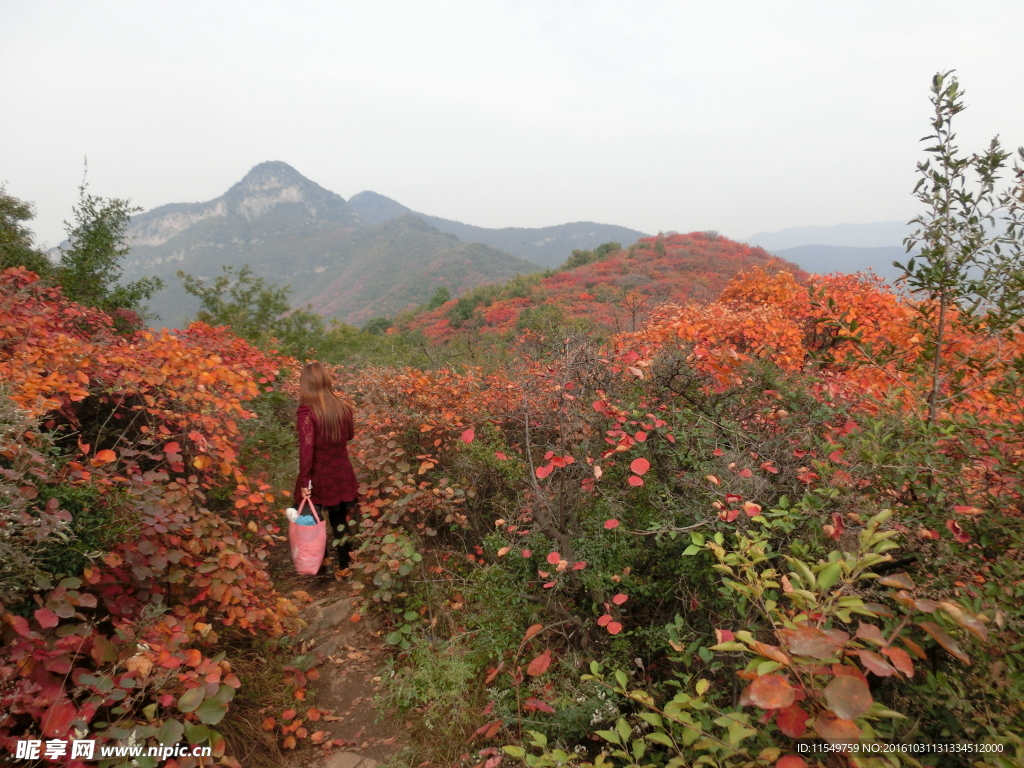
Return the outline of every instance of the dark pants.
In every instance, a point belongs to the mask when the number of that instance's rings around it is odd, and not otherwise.
[[[347,524],[353,517],[356,506],[356,500],[347,502],[342,502],[336,505],[320,507],[328,523],[328,533],[326,542],[325,561],[329,554],[333,540],[348,536],[354,531]],[[350,563],[351,541],[348,540],[337,545],[335,549],[338,568],[343,569],[348,567]]]

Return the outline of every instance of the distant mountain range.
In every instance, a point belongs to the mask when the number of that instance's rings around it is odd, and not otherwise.
[[[374,226],[362,228],[347,236],[334,230],[321,230],[293,243],[277,241],[276,248],[326,254],[311,280],[292,282],[302,285],[294,291],[294,305],[311,305],[313,310],[325,316],[338,318],[350,323],[361,324],[374,317],[393,317],[404,310],[426,303],[441,285],[457,296],[477,286],[539,271],[536,264],[480,243],[466,243],[429,225],[420,217],[407,214]]]
[[[850,273],[871,270],[888,281],[893,281],[903,273],[892,265],[894,261],[906,261],[907,253],[902,241],[913,232],[915,227],[905,222],[877,222],[862,224],[846,224],[789,228],[774,232],[759,233],[742,239],[746,243],[759,246],[770,252],[798,265],[807,272],[821,273],[838,272]]]
[[[545,267],[556,267],[562,264],[573,250],[586,250],[607,242],[619,242],[623,247],[649,235],[642,232],[618,226],[585,222],[578,222],[540,228],[519,228],[513,227],[494,229],[479,227],[416,212],[385,196],[367,191],[353,196],[348,202],[365,223],[380,223],[408,213],[416,215],[438,230],[452,234],[464,241],[482,243],[505,251]]]
[[[438,286],[445,286],[455,295],[480,284],[500,281],[562,263],[574,249],[588,249],[613,239],[627,245],[645,234],[621,227],[585,222],[541,228],[486,229],[421,214],[375,192],[361,192],[349,201],[311,181],[284,162],[265,162],[256,166],[221,197],[202,203],[178,203],[161,206],[134,217],[130,229],[131,251],[125,263],[125,280],[148,274],[163,277],[168,286],[154,297],[149,308],[158,316],[155,325],[181,326],[199,307],[195,299],[185,293],[176,275],[178,269],[200,277],[214,278],[224,265],[247,265],[270,282],[291,286],[293,304],[311,304],[315,310],[350,323],[361,323],[373,317],[392,316],[429,300]]]
[[[892,265],[894,261],[904,262],[909,258],[904,246],[872,247],[863,248],[810,244],[772,251],[776,255],[798,265],[806,272],[824,274],[835,272],[852,273],[870,270],[892,284],[903,272]]]
[[[771,252],[806,245],[825,245],[855,248],[867,248],[900,246],[905,238],[910,235],[914,227],[904,222],[893,221],[859,224],[841,224],[830,226],[815,226],[787,228],[774,232],[759,233],[739,239],[743,242],[762,247]]]
[[[473,288],[561,265],[574,250],[588,250],[610,241],[626,246],[649,236],[642,232],[614,225],[578,222],[539,228],[485,228],[417,212],[392,199],[372,191],[360,192],[348,201],[307,178],[284,162],[263,162],[221,196],[203,203],[178,203],[161,206],[134,217],[130,227],[131,251],[125,262],[125,280],[145,275],[160,275],[168,285],[149,302],[157,325],[182,326],[198,309],[198,301],[185,293],[175,273],[179,270],[207,279],[219,275],[223,265],[250,265],[256,274],[275,284],[291,286],[293,306],[310,304],[316,312],[358,325],[374,317],[392,317],[429,301],[438,287],[444,286],[456,297]],[[901,242],[911,228],[900,221],[793,228],[745,237],[745,243],[762,248],[810,272],[856,272],[869,268],[890,281],[900,274],[891,264],[906,257]]]

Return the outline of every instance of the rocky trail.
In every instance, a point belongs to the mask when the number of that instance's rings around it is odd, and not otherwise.
[[[318,578],[297,576],[288,561],[278,569],[278,588],[303,606],[299,615],[308,626],[298,635],[295,656],[313,655],[318,677],[307,677],[306,700],[296,702],[297,716],[310,721],[310,708],[316,712],[317,721],[303,723],[308,733],[324,732],[315,745],[311,739],[299,740],[294,752],[286,752],[288,768],[377,768],[402,747],[403,728],[392,723],[374,707],[374,700],[380,688],[380,671],[386,656],[385,645],[373,623],[354,614],[353,604],[362,586],[346,578]],[[283,558],[289,557],[284,543]]]

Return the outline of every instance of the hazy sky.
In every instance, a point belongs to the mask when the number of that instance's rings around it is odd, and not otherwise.
[[[13,195],[36,202],[38,238],[51,245],[60,240],[87,154],[92,192],[128,198],[145,207],[217,197],[261,160],[284,160],[315,181],[345,197],[370,188],[417,210],[483,226],[541,226],[583,219],[619,224],[647,231],[715,229],[734,237],[792,226],[905,219],[918,210],[910,194],[929,114],[927,88],[936,69],[957,68],[970,108],[959,118],[961,145],[975,151],[997,132],[1013,149],[1024,142],[1024,5],[1021,0],[952,2],[946,0],[678,2],[380,2],[230,2],[70,2],[0,0],[0,179]]]

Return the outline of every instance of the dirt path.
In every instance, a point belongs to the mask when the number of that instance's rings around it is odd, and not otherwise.
[[[309,683],[305,707],[315,707],[323,713],[317,723],[306,723],[309,731],[321,730],[328,732],[321,746],[313,745],[304,739],[289,757],[287,768],[375,768],[401,748],[402,729],[389,721],[373,707],[373,701],[380,687],[379,673],[385,659],[385,645],[372,623],[366,620],[353,621],[353,601],[361,586],[348,579],[312,578],[295,576],[289,561],[277,569],[279,590],[307,603],[299,615],[308,625],[297,638],[296,654],[315,654],[319,678]],[[284,557],[288,556],[285,542]]]

